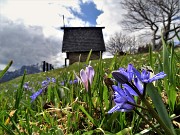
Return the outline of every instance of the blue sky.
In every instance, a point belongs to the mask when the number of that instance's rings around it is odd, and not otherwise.
[[[99,15],[103,13],[103,11],[97,9],[95,4],[92,2],[88,2],[84,3],[81,1],[80,3],[81,13],[76,12],[76,11],[71,8],[72,13],[76,16],[80,18],[85,21],[89,22],[92,26],[96,26],[97,23],[96,20],[97,19]]]

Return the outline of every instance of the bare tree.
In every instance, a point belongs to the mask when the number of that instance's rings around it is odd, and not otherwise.
[[[131,37],[121,33],[120,31],[119,33],[115,33],[115,34],[111,36],[106,44],[106,47],[109,52],[114,55],[114,54],[119,53],[117,54],[121,55],[128,51],[129,53],[133,53],[134,49],[135,50],[137,43],[136,39],[134,38],[136,37]]]
[[[180,31],[180,23],[175,24],[173,25],[172,23],[176,17],[180,16],[180,0],[124,0],[122,1],[121,2],[122,6],[126,11],[127,9],[127,15],[126,13],[123,21],[122,21],[124,26],[128,29],[131,30],[135,31],[145,29],[150,29],[152,32],[152,48],[154,49],[156,44],[156,40],[160,39],[161,37],[161,30],[165,41],[167,41],[171,39],[176,35],[174,34],[173,33],[170,37],[170,33],[176,29],[179,33]]]

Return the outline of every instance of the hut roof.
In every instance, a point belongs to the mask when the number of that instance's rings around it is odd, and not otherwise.
[[[61,27],[63,28],[60,28],[64,30],[64,34],[62,46],[62,52],[83,52],[90,51],[92,48],[92,51],[105,51],[105,47],[102,30],[105,27]]]

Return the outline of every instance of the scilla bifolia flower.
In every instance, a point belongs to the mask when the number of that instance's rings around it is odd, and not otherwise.
[[[165,72],[161,72],[155,75],[154,77],[150,78],[150,72],[146,70],[143,69],[141,74],[137,69],[134,68],[132,64],[129,64],[127,68],[128,69],[120,68],[118,69],[120,70],[114,71],[113,70],[112,75],[117,82],[118,82],[118,86],[115,86],[114,84],[113,88],[115,92],[115,96],[114,101],[116,105],[108,112],[111,113],[115,111],[129,111],[133,109],[133,105],[135,105],[135,100],[134,102],[133,96],[138,96],[142,99],[145,94],[145,92],[146,83],[150,83],[154,81],[165,77],[167,75],[163,73]],[[119,87],[122,86],[122,88]]]
[[[131,64],[129,64],[127,68],[128,69],[120,68],[118,69],[120,70],[114,71],[112,72],[112,76],[113,76],[115,80],[121,84],[124,84],[128,82],[132,81],[134,73],[133,70],[133,65]]]
[[[164,122],[162,119],[146,98],[145,96],[147,83],[151,83],[156,80],[164,78],[167,75],[163,72],[161,72],[157,74],[152,77],[150,77],[150,71],[143,69],[141,73],[130,64],[129,64],[127,69],[121,68],[117,71],[112,72],[112,75],[117,82],[118,82],[118,86],[114,85],[113,86],[114,91],[115,91],[114,95],[115,95],[114,99],[115,105],[112,109],[107,112],[109,113],[113,113],[111,112],[118,111],[125,112],[133,110],[147,123],[148,123],[151,128],[159,134],[162,135],[161,131],[157,128],[153,126],[153,124],[148,121],[136,108],[137,107],[139,107],[147,111],[151,114],[151,115],[160,125],[163,130],[164,130],[163,133],[165,132],[169,135],[170,134],[175,134],[175,132],[173,128],[169,128]],[[145,108],[135,103],[134,96],[139,96]]]
[[[56,82],[55,78],[50,79],[52,78],[47,77],[47,79],[43,81],[42,82],[41,86],[43,87],[41,88],[31,96],[30,95],[31,101],[32,102],[40,95],[46,90],[50,82],[55,83]]]
[[[137,77],[144,83],[150,83],[159,79],[161,79],[165,77],[167,75],[163,72],[161,72],[157,74],[151,78],[150,77],[150,72],[144,69],[143,69],[141,73],[138,71],[136,70],[138,69],[133,68],[133,70]]]
[[[135,104],[135,101],[133,97],[130,93],[128,89],[124,88],[122,89],[118,86],[114,85],[112,86],[115,92],[114,95],[114,99],[115,105],[112,109],[107,112],[110,113],[111,113],[115,111],[127,112],[132,110],[134,107],[132,104]]]

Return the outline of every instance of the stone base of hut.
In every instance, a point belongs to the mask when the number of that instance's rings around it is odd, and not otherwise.
[[[88,56],[89,52],[68,52],[67,54],[67,58],[65,60],[65,64],[67,59],[69,60],[69,65],[70,65],[78,61],[83,62],[85,62]],[[92,52],[90,58],[90,60],[96,60],[100,58],[100,52]],[[66,64],[65,66],[67,66]]]

